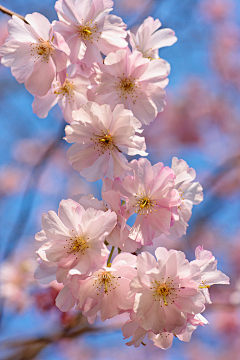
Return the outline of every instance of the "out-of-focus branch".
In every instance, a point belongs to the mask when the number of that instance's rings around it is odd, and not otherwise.
[[[206,179],[205,183],[203,184],[204,188],[210,189],[212,187],[217,184],[217,182],[231,170],[235,167],[235,166],[240,165],[240,154],[237,154],[237,155],[229,159],[219,166],[214,169],[216,170],[213,170],[213,175]]]
[[[23,16],[10,10],[6,8],[1,5],[0,6],[0,11],[3,13],[8,15],[12,17],[14,15],[18,17],[24,21],[24,22],[28,24],[28,23]]]
[[[85,316],[81,314],[77,317],[78,319],[78,324],[76,325],[67,327],[58,332],[52,334],[45,337],[40,337],[27,340],[22,340],[4,342],[3,347],[7,350],[15,349],[15,353],[5,357],[5,360],[31,360],[35,359],[38,354],[49,345],[55,343],[64,339],[71,339],[76,338],[85,334],[100,331],[109,331],[109,327],[95,327],[89,324]]]
[[[240,166],[240,153],[229,159],[219,166],[213,170],[213,174],[209,177],[202,183],[204,191],[210,193],[210,195],[204,205],[202,209],[202,215],[199,215],[198,219],[195,226],[202,226],[203,222],[207,221],[214,212],[220,210],[225,202],[222,201],[215,198],[216,189],[213,188],[218,184],[219,180],[220,181],[226,176],[228,172],[235,168],[236,166]]]
[[[28,184],[24,193],[20,207],[19,215],[14,225],[7,241],[7,247],[4,256],[4,260],[8,258],[12,253],[16,247],[16,245],[23,233],[29,217],[31,212],[32,207],[36,194],[36,190],[34,189],[33,193],[28,197],[32,185],[37,185],[41,179],[41,175],[44,169],[44,166],[51,156],[56,150],[59,146],[62,140],[64,134],[65,122],[63,127],[61,126],[58,134],[57,134],[56,138],[49,146],[32,170]]]

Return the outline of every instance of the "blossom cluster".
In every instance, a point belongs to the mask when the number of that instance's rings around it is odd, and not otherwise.
[[[186,233],[193,206],[203,202],[203,187],[195,181],[196,173],[184,160],[173,157],[171,168],[160,162],[153,165],[147,159],[146,145],[142,125],[149,125],[165,107],[164,95],[171,67],[168,62],[158,57],[159,48],[173,45],[177,39],[172,29],[160,29],[161,21],[148,17],[134,34],[127,30],[121,18],[110,14],[113,4],[112,0],[58,0],[55,5],[59,20],[51,24],[43,15],[36,13],[26,15],[26,23],[15,15],[9,22],[9,36],[0,50],[2,64],[11,68],[13,76],[34,96],[33,111],[39,118],[45,118],[52,107],[58,103],[67,124],[64,139],[71,145],[67,152],[68,161],[83,177],[92,182],[102,179],[102,201],[90,196],[76,195],[73,199],[61,200],[57,214],[52,210],[42,216],[42,230],[35,235],[39,265],[34,275],[43,285],[55,280],[63,286],[56,300],[57,307],[64,312],[74,307],[82,312],[92,325],[98,314],[103,321],[125,312],[129,314],[129,319],[122,329],[124,338],[132,338],[128,345],[140,346],[146,336],[162,349],[170,348],[174,336],[183,341],[189,341],[192,333],[197,327],[209,323],[202,315],[206,303],[210,303],[209,287],[214,284],[229,284],[229,278],[217,269],[217,262],[211,252],[197,246],[195,260],[189,262],[181,251],[158,247],[155,252],[156,258],[148,252],[141,252],[142,246],[153,245],[155,238],[162,234],[173,240],[178,240]],[[133,214],[135,218],[134,226],[130,227],[129,221]],[[129,162],[126,156],[141,156]]]

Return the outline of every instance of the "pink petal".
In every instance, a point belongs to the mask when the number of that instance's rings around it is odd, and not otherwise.
[[[50,56],[49,61],[39,59],[35,63],[33,72],[30,77],[26,80],[25,86],[28,91],[34,95],[43,96],[47,93],[51,86],[53,81],[56,74],[56,70],[55,66],[51,57]]]
[[[72,294],[71,291],[68,286],[65,286],[60,292],[57,297],[56,300],[56,305],[60,310],[64,312],[68,311],[72,308],[73,308],[76,302],[76,300]]]
[[[26,17],[25,17],[27,21],[33,28],[36,32],[43,40],[48,41],[51,29],[51,25],[49,21],[46,17],[39,13],[34,12],[34,13],[26,15]]]

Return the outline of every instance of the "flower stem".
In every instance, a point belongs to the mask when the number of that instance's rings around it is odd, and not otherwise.
[[[109,265],[111,261],[112,256],[115,248],[115,246],[112,246],[112,247],[109,257],[107,261],[107,265]]]
[[[14,12],[6,8],[1,5],[0,6],[0,11],[10,16],[13,16],[14,15],[18,17],[24,21],[24,22],[28,24],[28,23],[22,15],[21,17],[21,15]]]

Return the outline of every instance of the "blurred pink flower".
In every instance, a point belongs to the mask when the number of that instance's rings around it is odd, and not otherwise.
[[[21,192],[22,188],[25,183],[25,181],[27,173],[22,169],[18,167],[11,165],[6,165],[0,168],[0,195],[3,196],[7,196],[15,194]]]
[[[211,22],[216,21],[220,21],[224,20],[228,17],[230,13],[232,13],[235,7],[234,1],[230,0],[204,0],[199,3],[200,6],[200,10],[205,19]]]
[[[0,290],[0,297],[6,300],[6,305],[13,307],[16,311],[21,311],[31,304],[33,300],[29,292],[30,285],[37,284],[33,276],[34,269],[36,266],[36,260],[32,258],[26,258],[20,261],[13,259],[6,261],[1,264],[0,275],[1,279]]]
[[[15,143],[13,149],[13,155],[15,159],[16,160],[21,163],[31,165],[36,165],[46,150],[48,145],[47,143],[42,141],[37,138],[23,138],[21,139]]]

